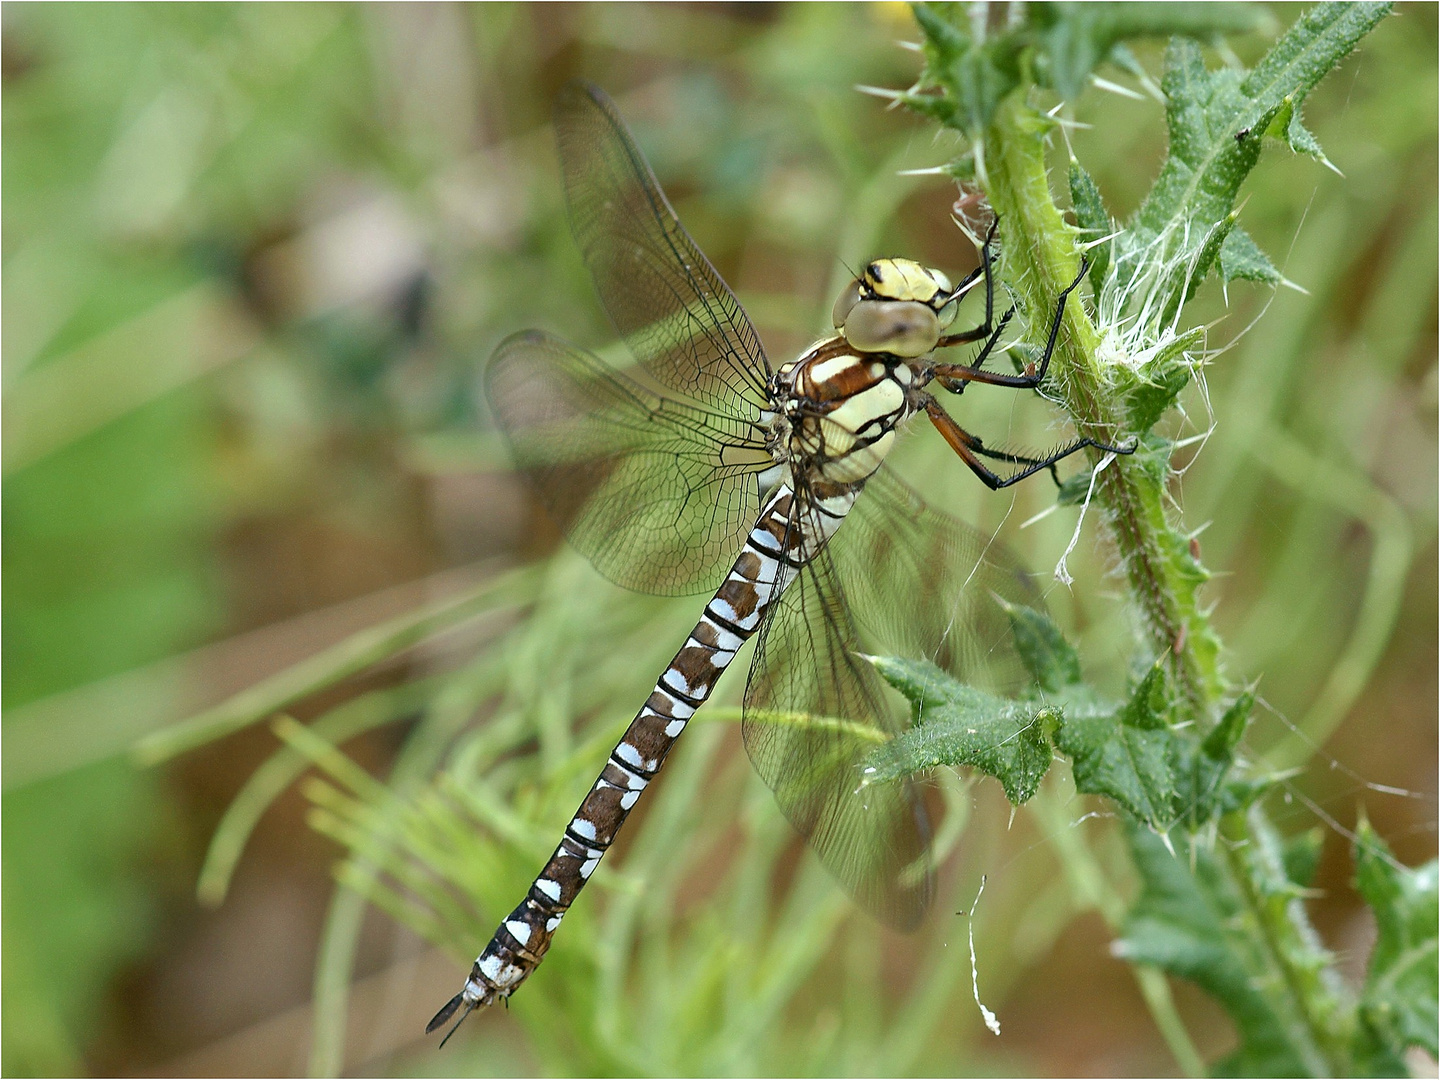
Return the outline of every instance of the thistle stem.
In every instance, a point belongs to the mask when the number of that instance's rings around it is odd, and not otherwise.
[[[1218,647],[1196,598],[1197,575],[1185,573],[1189,541],[1166,520],[1164,502],[1168,446],[1157,441],[1131,457],[1120,457],[1097,476],[1096,493],[1108,531],[1154,654],[1166,656],[1174,681],[1200,728],[1210,724],[1224,688],[1218,665]],[[1259,807],[1227,815],[1225,868],[1240,899],[1256,950],[1274,975],[1267,988],[1280,1014],[1292,1017],[1291,1038],[1295,1052],[1316,1075],[1337,1075],[1349,1067],[1345,1036],[1353,1021],[1353,1008],[1336,979],[1333,966],[1279,866],[1272,829]],[[1080,268],[1074,233],[1053,200],[1045,163],[1045,139],[1053,123],[1029,106],[1022,88],[999,106],[983,138],[989,197],[1003,224],[1006,278],[1020,294],[1028,319],[1041,321]],[[1067,304],[1053,366],[1055,394],[1081,434],[1110,444],[1126,436],[1124,402],[1110,384],[1100,356],[1102,336],[1080,303]]]
[[[1221,686],[1216,672],[1197,658],[1191,624],[1203,620],[1194,602],[1194,585],[1180,580],[1166,551],[1178,542],[1165,520],[1163,505],[1163,470],[1148,469],[1145,455],[1119,458],[1097,476],[1096,492],[1131,591],[1155,654],[1169,656],[1173,676],[1200,722],[1207,722]],[[1080,267],[1074,232],[1052,199],[1045,162],[1045,137],[1053,123],[1028,106],[1021,90],[1001,104],[985,137],[990,201],[1004,224],[1006,277],[1021,294],[1029,318],[1045,318],[1059,292],[1074,279]],[[1080,434],[1108,444],[1125,437],[1123,409],[1108,390],[1103,366],[1097,359],[1102,338],[1081,303],[1067,303],[1053,367],[1056,392]],[[1100,454],[1091,449],[1092,463]]]
[[[1350,1076],[1353,1065],[1347,1049],[1354,1020],[1354,1008],[1336,974],[1330,954],[1324,949],[1284,871],[1276,832],[1258,806],[1226,815],[1221,824],[1225,864],[1245,906],[1253,939],[1260,945],[1265,962],[1276,975],[1263,981],[1263,992],[1273,1000],[1278,1016],[1291,1018],[1289,1042],[1315,1076]]]

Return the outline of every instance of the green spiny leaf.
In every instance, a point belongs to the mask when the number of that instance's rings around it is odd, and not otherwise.
[[[1278,284],[1283,278],[1265,254],[1245,231],[1237,227],[1230,231],[1221,247],[1219,264],[1221,279],[1227,282],[1238,279],[1254,281],[1266,284]]]
[[[1132,962],[1150,964],[1196,983],[1222,1005],[1235,1023],[1241,1046],[1214,1070],[1223,1075],[1293,1076],[1310,1074],[1305,1061],[1295,1051],[1290,1033],[1290,1018],[1279,1015],[1262,987],[1275,976],[1267,968],[1262,946],[1246,929],[1243,901],[1214,853],[1199,847],[1178,858],[1159,838],[1135,823],[1126,830],[1131,853],[1142,883],[1141,893],[1130,910],[1114,952]]]
[[[1207,231],[1230,212],[1240,183],[1259,157],[1260,141],[1249,136],[1255,125],[1242,118],[1248,113],[1239,94],[1240,74],[1228,68],[1208,73],[1198,44],[1184,38],[1172,40],[1167,50],[1161,87],[1167,98],[1166,116],[1169,135],[1169,153],[1158,177],[1138,211],[1127,241],[1128,246],[1161,238],[1168,228],[1199,225],[1199,235],[1181,240],[1193,248]]]
[[[1057,746],[1070,757],[1078,791],[1110,797],[1134,817],[1163,833],[1182,823],[1191,831],[1220,814],[1247,805],[1254,797],[1249,788],[1237,788],[1230,776],[1234,748],[1245,729],[1254,698],[1248,692],[1241,695],[1218,724],[1202,741],[1191,730],[1171,728],[1171,691],[1163,662],[1154,664],[1121,707],[1106,712],[1098,709],[1069,711],[1065,727],[1057,733]]]
[[[1200,560],[1195,536],[1168,529],[1160,538],[1168,572],[1174,581],[1183,585],[1191,595],[1212,576]],[[1206,609],[1196,606],[1189,611],[1183,626],[1186,648],[1205,671],[1218,671],[1220,644]]]
[[[1297,888],[1310,889],[1317,872],[1325,838],[1325,829],[1321,826],[1316,826],[1287,839],[1283,851],[1283,863],[1287,877]]]
[[[1289,123],[1286,129],[1285,138],[1291,149],[1298,153],[1303,153],[1329,164],[1315,136],[1306,129],[1300,121],[1298,110],[1293,112]]]
[[[1072,720],[1063,731],[1060,747],[1071,758],[1078,791],[1110,797],[1132,816],[1164,830],[1171,824],[1170,809],[1176,795],[1169,762],[1173,738],[1168,732],[1139,730],[1116,723],[1113,718],[1093,717],[1082,720]]]
[[[1158,730],[1169,726],[1166,669],[1163,660],[1154,663],[1137,686],[1118,716],[1122,724],[1142,730]]]
[[[1191,831],[1220,814],[1239,807],[1233,799],[1234,793],[1227,782],[1233,764],[1234,750],[1246,728],[1254,701],[1253,694],[1247,691],[1239,696],[1215,727],[1199,743],[1188,737],[1178,737],[1172,745],[1172,770],[1176,783],[1176,798],[1172,810],[1175,820],[1183,821]]]
[[[1137,369],[1120,368],[1120,376],[1131,384],[1121,390],[1129,418],[1129,430],[1139,433],[1148,431],[1172,405],[1191,378],[1194,366],[1187,355],[1187,350],[1203,342],[1204,329],[1197,327],[1181,335]]]
[[[1217,812],[1224,813],[1242,811],[1273,790],[1282,780],[1291,778],[1294,774],[1290,772],[1255,776],[1232,777],[1225,782],[1222,796],[1217,802]]]
[[[1378,933],[1359,1009],[1360,1029],[1357,1033],[1357,1059],[1382,1069],[1394,1062],[1403,1063],[1403,1050],[1416,1045],[1435,1057],[1437,1050],[1437,926],[1440,919],[1439,871],[1435,859],[1413,870],[1397,865],[1387,846],[1363,818],[1358,827],[1355,849],[1356,885],[1375,915]]]
[[[1261,9],[1240,3],[1060,3],[1025,5],[1021,21],[1001,27],[973,25],[966,4],[917,4],[913,10],[925,41],[926,68],[919,85],[939,93],[906,95],[897,100],[979,141],[1001,101],[1020,86],[1026,74],[1071,100],[1079,96],[1094,69],[1124,40],[1177,34],[1192,35],[1250,31],[1264,26],[1269,19]]]
[[[1056,500],[1058,504],[1064,506],[1082,504],[1089,493],[1091,486],[1092,470],[1086,469],[1067,477],[1061,484],[1057,492]]]
[[[1031,16],[1036,28],[1036,82],[1053,88],[1064,97],[1073,100],[1082,91],[1091,72],[1110,54],[1116,44],[1124,40],[1175,35],[1202,36],[1218,33],[1242,33],[1262,28],[1269,18],[1259,7],[1240,3],[1084,3],[1064,2],[1034,5]]]
[[[1255,699],[1252,691],[1242,692],[1227,710],[1218,724],[1207,735],[1202,744],[1202,750],[1211,760],[1228,762],[1232,759],[1234,750],[1243,736]]]
[[[1077,791],[1109,797],[1134,817],[1164,832],[1173,824],[1177,795],[1171,761],[1177,756],[1176,735],[1165,726],[1168,703],[1164,669],[1158,662],[1138,684],[1128,701],[1114,712],[1071,716],[1057,734],[1057,745],[1071,760]]]
[[[1173,325],[1180,308],[1191,300],[1199,286],[1217,262],[1222,248],[1238,219],[1238,213],[1231,211],[1211,227],[1192,256],[1184,261],[1173,261],[1168,268],[1168,279],[1163,293],[1167,300],[1160,310],[1160,325]]]
[[[1033,795],[1053,760],[1049,739],[1062,720],[1057,709],[997,697],[963,684],[929,662],[877,657],[871,660],[883,677],[913,703],[914,726],[874,754],[863,774],[865,784],[894,781],[940,765],[974,767],[1000,780],[1011,803],[1023,803]]]
[[[1258,159],[1264,133],[1283,137],[1293,150],[1324,158],[1317,143],[1297,120],[1304,97],[1391,8],[1387,3],[1330,3],[1308,9],[1249,74],[1228,69],[1207,71],[1198,45],[1180,38],[1170,43],[1162,85],[1166,96],[1171,152],[1127,233],[1116,241],[1117,284],[1122,288],[1153,278],[1145,308],[1155,325],[1163,325],[1205,276],[1222,242],[1230,242],[1224,231],[1242,183]],[[1242,241],[1235,241],[1229,264],[1257,273],[1264,271]]]
[[[987,125],[1000,101],[1020,85],[1020,52],[1024,44],[1017,35],[1003,35],[976,41],[965,13],[958,4],[917,4],[913,10],[924,38],[926,68],[921,79],[921,87],[938,87],[940,94],[927,97],[926,111],[931,117],[976,139]]]
[[[1071,202],[1077,223],[1091,244],[1114,231],[1114,223],[1104,204],[1097,185],[1091,176],[1073,157],[1070,162],[1069,179]],[[1088,274],[1093,288],[1098,296],[1110,264],[1110,240],[1107,239],[1088,249],[1090,268]]]
[[[1241,90],[1257,111],[1250,127],[1260,128],[1259,115],[1285,102],[1292,111],[1286,122],[1286,137],[1292,149],[1320,156],[1317,143],[1312,151],[1304,142],[1314,143],[1313,137],[1300,126],[1298,120],[1300,106],[1306,94],[1348,54],[1358,43],[1392,8],[1392,3],[1321,3],[1308,8],[1244,80]]]
[[[1012,635],[1018,653],[1028,672],[1040,688],[1048,692],[1057,692],[1067,687],[1080,685],[1082,678],[1078,655],[1056,624],[1045,614],[1027,606],[1012,604],[1001,599],[1000,603],[1010,620]]]

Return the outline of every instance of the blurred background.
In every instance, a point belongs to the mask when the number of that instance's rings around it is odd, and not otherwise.
[[[964,273],[976,254],[948,219],[956,190],[941,178],[897,175],[947,161],[956,145],[853,85],[908,86],[919,67],[903,5],[8,5],[3,8],[4,1071],[9,1075],[543,1072],[1168,1074],[1176,1071],[1099,914],[1133,888],[1111,824],[1055,775],[1032,812],[1013,817],[996,784],[947,779],[954,830],[939,903],[917,937],[888,935],[854,910],[792,840],[725,721],[696,727],[546,963],[509,1010],[474,1016],[442,1055],[420,1031],[534,872],[623,724],[698,611],[699,601],[635,597],[608,586],[565,548],[512,475],[474,378],[501,336],[539,325],[621,361],[566,227],[547,110],[556,88],[580,74],[611,91],[685,223],[745,304],[775,358],[819,335],[848,263],[891,252]],[[1436,11],[1404,4],[1310,98],[1304,115],[1336,169],[1269,148],[1250,183],[1241,221],[1298,289],[1207,286],[1193,314],[1227,350],[1187,394],[1173,434],[1187,439],[1175,501],[1201,539],[1232,676],[1258,680],[1264,701],[1246,748],[1257,763],[1305,768],[1272,809],[1287,833],[1323,830],[1315,921],[1351,979],[1361,974],[1374,926],[1351,889],[1346,830],[1363,811],[1407,864],[1434,857],[1436,841]],[[1002,537],[1047,577],[1076,527],[1073,506],[1018,529],[1054,501],[1044,480],[994,496],[921,430],[896,453],[931,501]],[[1092,88],[1075,107],[1071,143],[1118,217],[1137,206],[1165,151],[1162,109],[1133,78],[1108,71],[1132,96]],[[1101,684],[1122,686],[1136,641],[1091,518],[1051,603]],[[957,411],[986,439],[1045,446],[1061,437],[1044,402],[977,387]],[[1207,1056],[1234,1044],[1220,1010],[1177,982],[1179,1009]],[[973,924],[981,990],[1005,1034],[989,1036],[971,999],[966,918],[982,872],[990,879]],[[161,764],[141,764],[132,747],[198,713],[201,721]],[[1211,62],[1259,57],[1259,38],[1235,40]],[[281,709],[311,726],[306,733],[262,722]],[[1160,45],[1137,51],[1158,76]]]

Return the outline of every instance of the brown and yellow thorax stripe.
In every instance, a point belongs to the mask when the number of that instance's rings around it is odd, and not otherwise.
[[[778,369],[772,392],[782,406],[779,412],[781,430],[773,450],[802,485],[860,485],[877,469],[893,445],[895,429],[917,411],[914,371],[908,361],[888,354],[858,352],[840,337],[817,345],[799,359]]]

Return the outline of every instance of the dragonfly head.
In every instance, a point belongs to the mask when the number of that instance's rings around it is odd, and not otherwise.
[[[832,314],[835,326],[853,347],[863,352],[884,352],[907,358],[919,357],[934,348],[942,333],[954,320],[959,302],[946,275],[907,259],[883,259],[870,262],[845,290],[835,304]]]

